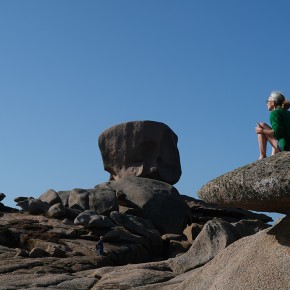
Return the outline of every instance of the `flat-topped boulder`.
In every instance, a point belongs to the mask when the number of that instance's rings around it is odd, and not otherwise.
[[[290,152],[282,152],[273,156],[266,158],[236,169],[212,180],[203,186],[197,193],[201,199],[208,203],[216,204],[229,207],[236,207],[250,210],[288,214],[290,211]]]
[[[121,178],[135,176],[140,177],[144,177],[162,181],[173,185],[179,181],[181,174],[181,169],[179,152],[177,147],[178,137],[166,124],[160,122],[150,121],[133,121],[116,125],[102,132],[99,137],[98,142],[102,157],[105,170],[111,174],[111,179],[117,180]]]

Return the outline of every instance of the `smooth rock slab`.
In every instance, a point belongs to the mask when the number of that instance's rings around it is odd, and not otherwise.
[[[251,210],[268,212],[289,213],[290,209],[290,152],[282,152],[278,154],[236,169],[232,171],[214,179],[203,186],[196,194],[203,200],[208,203],[231,207],[237,207]]]
[[[5,285],[5,288],[1,288],[4,289],[21,289],[23,288],[30,289],[34,287],[48,287],[54,284],[57,289],[56,285],[64,281],[70,280],[74,278],[73,276],[65,274],[54,274],[56,273],[50,274],[36,274],[38,273],[33,274],[19,273],[20,274],[14,273],[9,273],[9,274],[1,276],[1,286]]]
[[[136,268],[134,269],[130,269],[130,271],[124,271],[121,269],[117,269],[103,276],[96,284],[92,289],[93,290],[116,289],[130,289],[141,286],[154,283],[167,281],[174,278],[174,273],[167,271],[158,271],[150,269],[140,269]]]

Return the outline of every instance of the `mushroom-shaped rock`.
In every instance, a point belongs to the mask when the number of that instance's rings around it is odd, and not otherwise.
[[[267,158],[263,159],[242,167],[236,169],[232,171],[214,179],[203,186],[197,193],[200,198],[206,202],[214,204],[218,204],[224,206],[232,206],[251,210],[268,212],[289,213],[290,209],[290,152],[282,152]]]
[[[170,184],[175,184],[180,179],[181,173],[181,169],[179,153],[177,146],[178,137],[168,126],[161,122],[149,121],[132,121],[114,126],[101,133],[99,137],[98,142],[102,157],[105,170],[111,174],[111,179],[116,180],[125,177],[136,176],[154,179],[166,182]]]

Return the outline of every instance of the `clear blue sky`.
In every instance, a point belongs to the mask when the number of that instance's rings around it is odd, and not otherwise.
[[[175,186],[181,194],[196,197],[196,191],[207,182],[220,175],[257,160],[258,150],[254,128],[257,121],[269,121],[265,101],[271,90],[280,89],[290,98],[289,75],[290,59],[289,54],[290,2],[286,0],[269,1],[259,0],[223,0],[219,1],[171,0],[93,0],[0,0],[0,149],[1,175],[0,192],[7,194],[3,204],[15,207],[14,198],[20,196],[32,196],[36,198],[48,189],[65,190],[76,188],[91,188],[108,180],[109,176],[104,170],[97,141],[101,131],[119,123],[136,120],[152,120],[166,123],[179,137],[178,144],[183,172],[180,180]]]

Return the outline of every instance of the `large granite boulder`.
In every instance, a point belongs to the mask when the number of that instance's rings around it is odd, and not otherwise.
[[[268,212],[289,213],[290,209],[290,152],[282,152],[275,155],[255,162],[251,164],[238,168],[233,171],[216,178],[204,185],[197,193],[200,198],[206,202],[219,205],[237,207],[251,210]]]
[[[110,182],[110,187],[123,194],[122,200],[123,204],[127,203],[128,206],[133,206],[139,210],[141,217],[150,220],[155,227],[162,233],[182,233],[187,224],[191,223],[191,213],[188,205],[180,195],[176,188],[167,183],[147,178],[135,177],[131,177],[129,178],[124,178]]]
[[[158,180],[173,184],[177,183],[181,175],[181,169],[179,153],[177,146],[178,137],[168,126],[161,122],[149,121],[134,121],[120,124],[112,127],[101,133],[99,137],[98,142],[102,157],[105,170],[111,174],[111,179],[116,180],[125,177],[136,176],[149,178]]]

